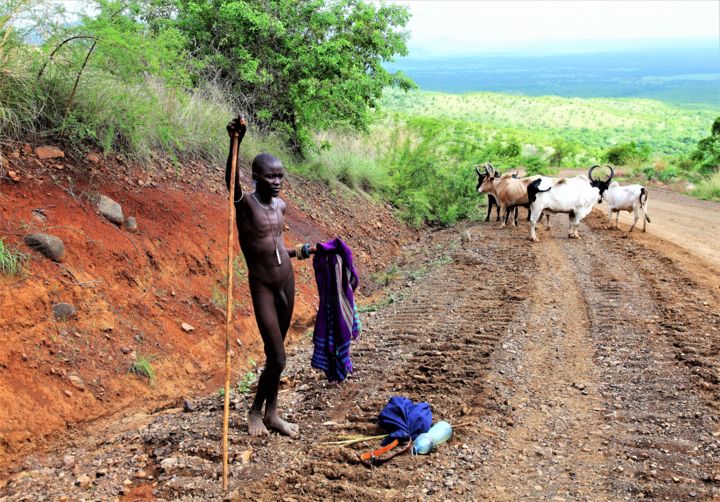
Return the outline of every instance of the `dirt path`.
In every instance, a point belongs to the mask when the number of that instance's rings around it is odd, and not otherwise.
[[[235,394],[231,447],[231,489],[236,500],[608,500],[651,498],[662,500],[708,500],[720,498],[720,293],[714,279],[694,274],[688,258],[654,236],[603,230],[604,218],[596,213],[587,218],[578,241],[566,239],[566,219],[557,217],[551,232],[542,231],[539,245],[527,242],[527,227],[501,229],[485,223],[469,225],[470,242],[462,243],[458,228],[428,234],[410,250],[400,265],[401,279],[386,303],[364,314],[365,331],[353,350],[356,374],[343,385],[330,385],[309,368],[310,342],[304,339],[291,355],[280,399],[289,418],[302,424],[302,439],[248,437],[241,415],[248,405],[247,394]],[[0,495],[12,500],[67,497],[184,500],[207,500],[219,497],[219,439],[222,399],[216,395],[198,401],[193,412],[170,409],[92,434],[53,456],[28,458],[0,488]],[[347,434],[373,434],[378,413],[393,394],[430,402],[435,418],[466,425],[456,429],[452,440],[427,457],[402,456],[371,471],[357,462],[357,454],[372,445],[340,449],[319,444]]]
[[[647,232],[681,247],[687,252],[713,266],[716,270],[720,270],[720,203],[695,199],[672,191],[656,188],[652,188],[649,195],[648,212],[653,222],[647,226]],[[620,216],[621,228],[627,230],[633,221],[632,213],[622,212]],[[600,204],[599,209],[606,212],[606,208]]]

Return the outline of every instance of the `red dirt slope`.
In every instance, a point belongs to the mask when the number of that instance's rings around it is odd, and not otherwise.
[[[120,159],[94,164],[86,160],[39,161],[29,147],[2,150],[4,168],[0,165],[0,235],[7,245],[16,245],[32,257],[25,277],[0,277],[0,465],[47,443],[90,420],[127,410],[164,406],[185,396],[216,391],[223,377],[224,305],[220,297],[226,260],[226,199],[221,173],[197,165],[185,166],[180,176],[162,168],[152,175],[128,166]],[[338,186],[332,191],[322,184],[290,177],[283,195],[289,204],[285,242],[320,241],[339,234],[354,249],[361,273],[368,283],[368,275],[387,266],[402,244],[416,237],[386,210]],[[250,356],[262,363],[260,346],[248,294],[244,262],[237,261],[235,377],[248,368]],[[295,264],[298,289],[292,336],[307,332],[312,325],[316,305],[315,286],[309,261]],[[42,258],[22,244],[23,235],[42,230],[62,238],[67,249],[61,265]],[[100,217],[92,201],[101,193],[121,203],[125,216],[136,216],[140,231],[134,235]],[[133,361],[140,356],[151,356],[157,376],[153,384],[128,372]],[[68,301],[78,309],[77,317],[63,322],[53,319],[52,305]],[[70,376],[80,377],[84,390],[72,384]],[[196,330],[185,333],[180,324],[190,323]],[[7,171],[18,172],[13,182]]]

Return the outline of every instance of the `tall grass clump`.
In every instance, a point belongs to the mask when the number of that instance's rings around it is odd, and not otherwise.
[[[32,57],[29,50],[22,42],[21,38],[10,23],[11,19],[30,2],[3,2],[0,6],[0,140],[8,141],[20,139],[33,129],[34,121],[37,113],[35,95],[35,83],[32,75],[31,66]]]
[[[26,255],[17,249],[5,245],[4,240],[0,237],[0,273],[1,273],[7,276],[13,276],[21,274],[23,270],[25,262],[27,261],[27,255]]]
[[[720,170],[712,176],[699,182],[694,188],[691,193],[694,196],[703,199],[720,201]]]
[[[155,381],[156,373],[152,364],[154,357],[145,355],[138,354],[137,358],[134,360],[129,369],[130,373],[142,378],[146,378],[152,385]]]
[[[378,152],[371,147],[368,136],[337,132],[325,132],[317,135],[316,141],[322,146],[314,152],[309,153],[307,159],[296,166],[296,170],[302,174],[312,178],[321,180],[330,185],[334,183],[341,183],[354,190],[360,190],[370,194],[377,194],[387,188],[388,178],[387,173],[378,158]]]

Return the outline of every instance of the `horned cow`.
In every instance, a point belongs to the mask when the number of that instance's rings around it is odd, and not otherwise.
[[[616,218],[615,227],[618,228],[618,223],[620,211],[624,211],[633,212],[634,220],[630,230],[631,233],[642,215],[643,221],[643,232],[646,232],[646,224],[651,222],[647,212],[647,200],[648,194],[647,190],[644,186],[637,184],[621,186],[616,182],[612,182],[602,196],[602,200],[608,204],[608,218],[612,223],[612,213],[616,212]]]
[[[515,209],[516,211],[514,216],[513,225],[517,225],[517,206],[529,207],[530,202],[528,188],[533,182],[543,179],[550,179],[539,176],[534,176],[522,178],[517,178],[515,175],[508,173],[501,175],[489,164],[485,164],[486,175],[478,187],[478,192],[490,194],[494,196],[501,210],[505,212],[501,227],[506,225],[511,210]],[[547,226],[549,229],[549,213],[547,218]]]
[[[530,206],[531,210],[530,237],[532,241],[538,241],[535,230],[536,223],[544,211],[551,213],[568,213],[570,223],[569,238],[579,238],[578,230],[580,221],[589,214],[595,204],[601,202],[602,195],[608,188],[614,172],[610,167],[610,176],[605,180],[595,180],[592,176],[593,171],[600,166],[595,165],[589,169],[588,177],[582,176],[561,179],[545,178],[533,180],[528,188],[531,197]]]

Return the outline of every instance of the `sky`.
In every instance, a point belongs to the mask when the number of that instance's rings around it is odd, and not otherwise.
[[[506,0],[502,1],[488,0],[386,0],[386,2],[408,6],[413,14],[407,27],[411,33],[410,42],[411,56],[426,53],[442,54],[480,52],[505,52],[547,49],[553,51],[576,47],[580,50],[604,46],[616,48],[625,45],[646,46],[660,39],[703,39],[720,47],[720,0],[553,0]]]

